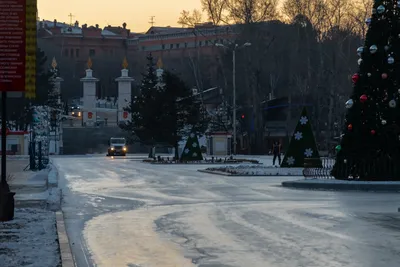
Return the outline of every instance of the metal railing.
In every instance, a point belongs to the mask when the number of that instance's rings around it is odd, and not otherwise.
[[[319,159],[317,158],[309,158],[304,160],[304,165],[303,174],[306,179],[328,179],[351,180],[374,181],[400,181],[400,162],[389,158],[378,158],[365,159],[353,158],[348,159],[324,158]]]

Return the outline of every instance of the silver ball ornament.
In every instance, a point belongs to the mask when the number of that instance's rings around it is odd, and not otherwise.
[[[378,14],[383,14],[385,11],[385,7],[383,5],[379,5],[381,6],[378,6],[377,10]]]
[[[362,65],[361,64],[363,60],[361,59],[362,58],[358,59],[358,65]]]
[[[377,52],[378,48],[376,45],[372,45],[370,48],[370,52],[371,54],[375,54]]]
[[[385,51],[388,51],[389,50],[389,46],[387,45],[384,47]]]
[[[387,121],[385,120],[383,120],[381,121],[382,125],[386,125]]]
[[[395,108],[396,106],[396,101],[392,99],[392,100],[389,101],[389,107],[391,108]]]
[[[371,73],[367,73],[367,76],[370,77],[373,75]]]
[[[367,18],[365,21],[365,23],[369,26],[370,25],[372,20],[370,19],[372,18]]]
[[[388,57],[388,61],[387,59],[388,63],[389,64],[393,64],[394,62],[394,58],[392,57]]]
[[[358,56],[361,56],[362,52],[363,54],[364,48],[365,47],[358,47],[357,52]]]
[[[350,99],[346,101],[345,106],[347,109],[351,108],[353,106],[354,102],[352,99]]]

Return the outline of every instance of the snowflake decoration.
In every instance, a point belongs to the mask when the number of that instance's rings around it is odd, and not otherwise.
[[[300,119],[300,123],[301,125],[305,125],[308,121],[308,118],[306,116],[302,116]]]
[[[289,166],[293,165],[295,161],[294,157],[291,156],[287,158],[287,163]]]
[[[184,150],[185,154],[187,154],[191,151],[187,148]]]
[[[192,156],[195,157],[197,156],[197,153],[195,151]]]
[[[302,133],[298,131],[294,134],[294,136],[295,140],[299,140],[303,138]]]
[[[192,138],[196,137],[195,136],[194,133],[191,133],[190,136]]]
[[[312,156],[313,152],[314,151],[310,148],[307,148],[304,153],[305,156],[309,158],[310,157]]]
[[[194,142],[192,145],[195,149],[198,145],[198,144]]]

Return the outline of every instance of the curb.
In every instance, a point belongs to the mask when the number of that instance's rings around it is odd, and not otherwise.
[[[196,171],[206,173],[224,176],[228,176],[247,177],[262,177],[281,176],[292,176],[296,177],[303,176],[299,174],[287,173],[273,173],[273,172],[265,174],[234,174],[220,171],[202,170],[198,170]]]
[[[386,192],[400,192],[400,182],[362,182],[364,181],[356,182],[352,181],[328,182],[321,183],[320,180],[314,179],[316,181],[308,180],[286,181],[281,183],[283,187],[286,187],[300,189],[328,190],[347,191],[363,191]]]
[[[61,262],[62,267],[75,267],[75,264],[71,250],[68,237],[66,232],[64,218],[63,213],[62,211],[58,211],[57,213],[56,211],[56,217],[57,231],[59,246],[60,250]]]

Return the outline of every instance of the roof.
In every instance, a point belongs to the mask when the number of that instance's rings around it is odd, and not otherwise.
[[[169,27],[171,26],[163,27],[159,27],[153,26],[145,33],[148,34],[163,34],[174,33],[187,31],[191,31],[193,30],[189,28],[175,27]]]

